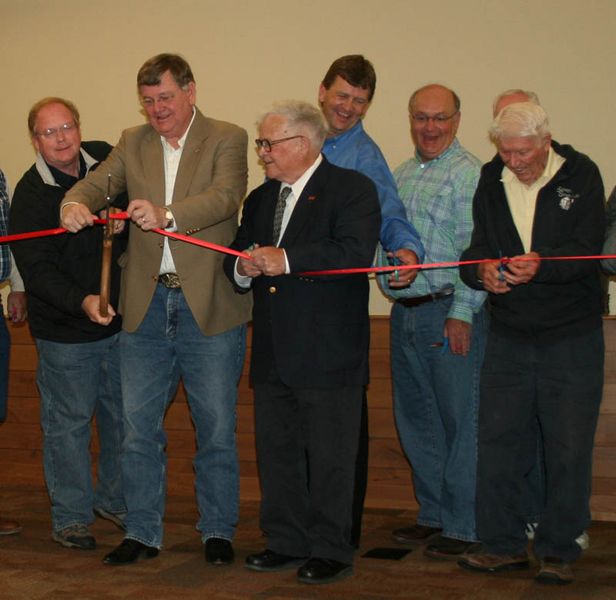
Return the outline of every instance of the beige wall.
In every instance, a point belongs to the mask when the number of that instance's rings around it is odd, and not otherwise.
[[[206,114],[238,123],[254,138],[254,120],[272,101],[292,97],[315,101],[318,83],[332,60],[345,53],[363,53],[374,62],[378,76],[376,95],[365,124],[394,168],[411,153],[405,106],[411,90],[433,80],[452,86],[462,98],[462,120],[459,136],[463,144],[485,161],[493,152],[485,136],[494,95],[507,87],[525,87],[536,90],[550,115],[555,137],[587,153],[598,163],[608,190],[616,183],[614,107],[616,42],[614,35],[616,0],[515,0],[441,0],[438,4],[408,0],[287,0],[214,2],[210,0],[0,0],[0,69],[4,83],[1,100],[0,163],[13,185],[34,160],[26,129],[26,113],[33,102],[46,95],[62,95],[75,101],[81,111],[84,139],[106,139],[114,144],[123,128],[142,122],[135,90],[135,73],[146,58],[163,51],[181,52],[190,62],[197,80],[199,106]],[[262,172],[250,150],[250,188],[262,181]],[[384,299],[375,291],[372,312],[378,314],[388,311]]]

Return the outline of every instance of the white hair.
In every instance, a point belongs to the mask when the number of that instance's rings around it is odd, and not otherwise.
[[[269,116],[275,115],[284,117],[290,127],[295,128],[304,127],[307,131],[307,136],[315,149],[320,151],[327,136],[327,128],[322,113],[318,108],[311,104],[303,101],[295,100],[287,100],[273,105],[272,109],[261,116],[256,124],[259,129],[264,121]]]
[[[489,134],[490,140],[494,143],[504,138],[517,137],[537,137],[544,139],[550,135],[549,123],[547,114],[541,106],[532,102],[522,102],[520,103],[514,103],[504,107],[494,119],[489,130]]]

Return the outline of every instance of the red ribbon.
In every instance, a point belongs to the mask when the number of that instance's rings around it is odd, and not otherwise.
[[[483,259],[420,264],[414,265],[394,265],[375,267],[356,268],[310,271],[300,273],[307,276],[356,274],[363,273],[383,273],[403,270],[416,269],[424,270],[440,268],[453,268],[465,265],[499,262],[504,265],[510,262],[521,262],[538,260],[543,261],[616,259],[616,255],[585,255],[583,256],[528,257],[489,259]],[[243,252],[178,233],[170,232],[157,228],[151,229],[158,234],[223,253],[251,260],[251,256]],[[0,236],[0,244],[16,241],[50,236],[62,234],[68,232],[64,227],[4,236]],[[127,211],[110,215],[111,219],[125,220],[129,218]],[[94,219],[94,224],[107,224],[107,219]]]
[[[229,254],[244,258],[250,259],[250,255],[222,246],[201,240],[182,234],[170,232],[156,228],[151,229],[158,234],[176,239],[223,253]],[[4,236],[0,236],[0,244],[16,241],[56,235],[66,233],[67,229],[61,227],[57,228]],[[110,215],[110,219],[125,220],[129,219],[128,212],[118,212]],[[100,219],[96,218],[94,224],[106,225],[108,219]]]

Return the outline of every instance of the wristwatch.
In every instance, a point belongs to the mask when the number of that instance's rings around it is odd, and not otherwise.
[[[174,227],[175,223],[173,215],[171,211],[167,209],[165,212],[165,218],[167,221],[165,226],[164,229],[168,229]]]

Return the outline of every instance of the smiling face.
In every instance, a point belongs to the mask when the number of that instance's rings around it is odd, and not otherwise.
[[[52,103],[42,107],[38,113],[35,121],[32,141],[35,148],[43,157],[48,164],[67,174],[77,176],[79,171],[79,160],[81,137],[79,126],[75,122],[73,114],[66,106],[60,103]]]
[[[526,136],[524,137],[505,137],[497,141],[496,143],[499,154],[506,166],[514,173],[518,180],[526,185],[530,185],[536,181],[542,174],[547,163],[551,139],[550,135],[543,138],[535,136]]]
[[[319,89],[319,102],[332,135],[337,135],[351,129],[366,113],[370,105],[370,90],[353,86],[338,75],[331,85],[327,90],[322,83]]]
[[[270,114],[264,118],[259,128],[259,138],[268,140],[272,142],[286,138],[294,138],[272,145],[269,151],[262,147],[258,149],[258,153],[268,178],[277,180],[285,183],[292,184],[301,176],[316,158],[311,155],[308,139],[304,135],[300,128],[290,128],[285,117],[277,114]]]
[[[173,146],[177,148],[177,143],[187,130],[193,115],[193,108],[196,98],[196,87],[194,82],[190,82],[183,88],[179,87],[170,72],[166,71],[162,76],[159,85],[143,85],[139,87],[139,92],[144,109],[153,128]]]
[[[452,92],[443,86],[432,85],[420,90],[416,95],[411,110],[410,120],[411,126],[411,137],[418,153],[425,162],[437,158],[450,146],[456,135],[460,119],[460,113],[456,109]]]

